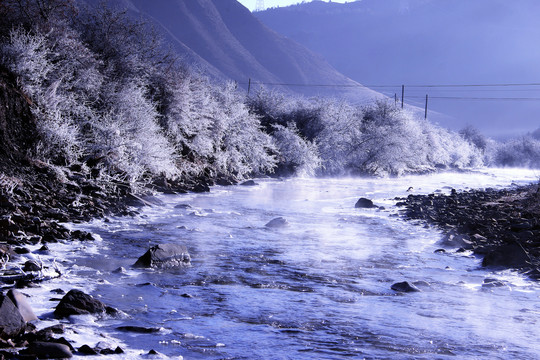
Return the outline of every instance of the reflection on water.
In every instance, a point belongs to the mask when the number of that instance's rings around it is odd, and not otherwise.
[[[95,222],[84,227],[103,237],[91,253],[79,251],[65,256],[77,263],[69,275],[53,284],[67,289],[76,286],[95,289],[91,292],[103,301],[126,312],[131,318],[100,321],[100,332],[119,339],[132,349],[154,349],[169,356],[183,356],[187,359],[256,359],[425,358],[530,359],[538,356],[540,308],[538,286],[509,271],[493,274],[479,268],[479,260],[468,254],[434,253],[441,235],[435,230],[405,222],[396,217],[395,196],[407,196],[407,189],[413,185],[415,193],[427,193],[438,189],[509,186],[513,180],[529,182],[536,179],[534,172],[491,170],[483,173],[430,175],[392,179],[318,179],[260,180],[257,187],[215,187],[210,194],[161,196],[166,206],[145,209],[137,219],[113,219],[109,222]],[[119,266],[129,267],[150,245],[163,242],[177,242],[187,245],[192,257],[192,266],[185,269],[166,271],[129,270],[123,274],[111,273]],[[121,324],[163,328],[158,334],[127,334],[115,330]],[[391,284],[402,281],[415,282],[422,292],[399,295],[390,289]],[[386,210],[354,209],[358,197],[367,197]],[[270,229],[264,225],[277,216],[285,218],[289,225]],[[497,278],[503,285],[496,287],[482,286],[485,278]]]

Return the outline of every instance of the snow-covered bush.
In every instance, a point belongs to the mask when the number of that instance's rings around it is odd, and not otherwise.
[[[266,172],[271,172],[276,163],[274,157],[269,154],[273,149],[270,136],[262,132],[259,118],[250,112],[237,91],[234,83],[228,83],[223,86],[215,88],[214,96],[217,101],[218,106],[214,108],[213,121],[211,130],[212,138],[215,145],[214,164],[215,169],[220,173],[242,177],[248,174],[260,174]]]
[[[513,139],[498,145],[495,149],[494,161],[493,165],[499,166],[518,167],[523,167],[540,168],[540,141],[530,136],[524,136],[519,138]]]
[[[318,151],[316,145],[307,140],[304,140],[299,133],[294,123],[289,123],[287,127],[277,124],[273,125],[274,129],[272,136],[275,142],[278,152],[278,174],[285,175],[313,176],[315,172],[320,166],[320,159],[318,155]]]
[[[159,116],[154,105],[146,96],[144,87],[131,83],[119,85],[114,93],[109,94],[111,107],[110,112],[104,117],[100,129],[99,136],[94,141],[97,145],[98,155],[105,156],[111,166],[126,174],[127,180],[133,182],[142,179],[145,174],[173,177],[178,173],[174,161],[174,149],[167,140],[157,122]]]

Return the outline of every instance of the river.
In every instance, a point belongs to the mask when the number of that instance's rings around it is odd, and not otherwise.
[[[103,342],[111,346],[120,345],[127,353],[109,358],[134,359],[154,348],[166,358],[203,359],[494,359],[531,359],[540,357],[540,286],[511,271],[493,272],[480,268],[480,260],[469,252],[457,253],[451,249],[439,254],[441,234],[437,229],[400,219],[394,198],[407,196],[409,186],[415,194],[490,187],[499,188],[536,181],[539,177],[533,170],[485,169],[467,173],[449,173],[381,179],[257,179],[258,186],[213,187],[210,193],[158,196],[164,205],[144,208],[135,218],[118,217],[69,226],[93,232],[99,240],[93,242],[52,244],[51,249],[65,275],[36,288],[24,290],[41,321],[40,328],[56,323],[50,314],[57,302],[42,300],[58,297],[51,289],[80,289],[125,312],[125,317],[99,319],[89,316],[72,317],[69,321],[77,331],[69,331],[64,335],[78,346]],[[160,271],[133,269],[129,267],[152,245],[166,242],[186,244],[192,259],[191,266],[183,269]],[[391,284],[402,281],[415,282],[421,292],[403,294],[390,290]],[[143,334],[121,332],[116,327],[131,325],[160,329],[155,333]],[[358,197],[367,197],[386,209],[354,209]],[[286,218],[288,226],[270,229],[264,225],[276,217]],[[485,279],[498,279],[505,285],[496,287],[483,285]],[[127,269],[124,273],[113,272],[121,266]]]

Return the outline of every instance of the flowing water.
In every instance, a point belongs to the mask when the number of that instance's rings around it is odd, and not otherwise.
[[[421,224],[406,222],[399,218],[394,198],[408,196],[406,190],[412,185],[414,194],[441,190],[494,187],[499,188],[535,181],[539,177],[532,171],[490,169],[472,173],[448,173],[387,179],[317,179],[257,180],[258,186],[215,187],[207,194],[161,195],[162,206],[142,209],[136,218],[116,218],[71,226],[94,232],[101,238],[96,242],[57,244],[52,248],[65,275],[36,289],[27,289],[32,305],[43,320],[40,328],[55,323],[50,314],[56,303],[42,300],[59,296],[48,292],[55,288],[82,290],[127,313],[121,318],[72,317],[69,321],[78,325],[65,335],[78,345],[102,342],[127,349],[127,353],[110,358],[138,358],[152,348],[170,358],[199,359],[337,359],[352,358],[381,359],[531,359],[540,357],[540,286],[511,271],[492,272],[479,268],[480,260],[469,253],[435,253],[442,233]],[[131,269],[130,265],[152,245],[166,242],[179,243],[187,246],[192,258],[192,266],[183,269],[159,271]],[[402,294],[390,290],[391,284],[402,281],[415,282],[422,292]],[[358,197],[367,197],[386,210],[354,209]],[[120,332],[117,327],[126,325],[156,328],[157,332],[145,334]],[[264,224],[277,217],[286,218],[288,226],[268,229]],[[485,278],[496,278],[505,285],[496,287],[482,286]],[[124,273],[114,273],[120,265],[128,270]]]

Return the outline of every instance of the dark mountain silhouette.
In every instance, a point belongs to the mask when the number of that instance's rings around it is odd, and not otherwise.
[[[254,13],[260,20],[276,31],[302,44],[325,57],[336,69],[352,79],[366,85],[398,85],[392,88],[374,88],[390,95],[401,94],[400,84],[471,84],[540,83],[540,48],[535,45],[540,35],[538,20],[540,2],[533,0],[401,0],[363,0],[344,4],[317,1]],[[485,88],[406,88],[406,100],[421,107],[426,94],[431,94],[430,108],[456,117],[446,124],[457,128],[470,123],[492,134],[527,131],[539,127],[540,101],[440,99],[435,97],[514,97],[540,98],[539,87]]]
[[[336,94],[360,101],[381,95],[362,86],[338,72],[321,57],[299,44],[277,33],[261,23],[249,10],[235,0],[127,0],[117,1],[109,0],[110,4],[116,7],[125,8],[137,15],[151,19],[163,32],[168,40],[184,58],[188,62],[217,78],[234,80],[246,87],[250,78],[254,87],[259,83],[286,84],[297,84],[305,86],[280,86],[276,88],[296,91],[307,95],[324,94],[334,94],[334,87],[312,87],[304,85],[317,84],[346,85],[346,91]],[[95,4],[98,0],[85,0]]]

